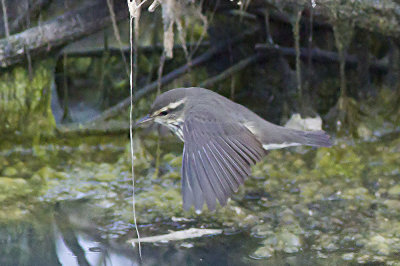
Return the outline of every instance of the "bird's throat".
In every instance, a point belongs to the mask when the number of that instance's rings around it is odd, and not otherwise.
[[[184,123],[183,120],[180,119],[172,121],[158,120],[157,119],[154,121],[165,126],[169,128],[175,135],[179,137],[181,141],[184,141],[183,134],[183,127]]]

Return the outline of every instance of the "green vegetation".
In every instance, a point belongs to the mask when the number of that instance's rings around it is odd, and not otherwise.
[[[398,252],[400,245],[400,181],[400,138],[397,133],[378,136],[385,128],[396,127],[386,119],[384,124],[371,125],[365,117],[363,130],[373,132],[367,141],[353,141],[343,138],[336,139],[335,147],[318,149],[302,148],[272,151],[262,162],[253,167],[253,175],[227,205],[212,213],[205,210],[199,215],[192,211],[186,213],[182,212],[180,188],[181,147],[174,137],[163,137],[160,176],[154,179],[154,160],[156,145],[156,136],[148,135],[135,137],[136,204],[139,225],[151,224],[149,232],[165,232],[159,226],[175,217],[180,218],[183,225],[188,222],[195,227],[216,227],[231,231],[246,230],[254,239],[260,239],[260,245],[252,251],[251,257],[264,258],[307,251],[313,252],[322,259],[334,256],[346,261],[364,262],[384,262],[390,264],[399,263]],[[35,205],[41,202],[53,203],[84,198],[93,198],[96,205],[106,209],[112,219],[102,221],[110,227],[116,222],[128,225],[132,223],[130,164],[128,139],[121,137],[94,137],[57,141],[50,145],[41,145],[34,150],[24,151],[18,147],[2,153],[7,154],[0,161],[0,189],[2,208],[0,216],[2,224],[12,220],[22,221],[28,218]],[[122,239],[128,231],[117,229],[108,233]],[[383,90],[380,99],[391,102],[384,95],[392,95]],[[371,109],[371,114],[386,113]],[[374,121],[385,121],[375,116]]]
[[[55,123],[50,106],[51,102],[51,86],[53,79],[54,60],[49,59],[35,63],[32,67],[31,73],[27,67],[18,66],[7,72],[0,73],[0,135],[12,138],[19,136],[23,136],[37,138],[41,135],[48,135],[53,133],[55,128]]]

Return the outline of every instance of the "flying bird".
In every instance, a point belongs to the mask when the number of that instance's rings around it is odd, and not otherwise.
[[[178,88],[170,90],[158,96],[155,100],[148,115],[138,121],[137,125],[152,121],[166,126],[170,129],[184,142],[183,157],[181,172],[181,177],[183,204],[183,210],[189,210],[193,205],[196,210],[202,211],[205,202],[209,210],[215,210],[217,201],[222,206],[226,205],[227,200],[233,193],[238,191],[239,187],[251,173],[251,167],[265,156],[268,150],[303,145],[319,147],[330,147],[332,142],[329,136],[323,131],[304,131],[287,128],[270,123],[245,107],[230,100],[210,90],[196,87],[189,88]]]

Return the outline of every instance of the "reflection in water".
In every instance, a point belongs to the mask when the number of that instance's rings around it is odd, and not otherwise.
[[[54,215],[54,223],[57,229],[55,235],[56,255],[62,265],[78,265],[82,266],[87,265],[138,265],[136,257],[132,249],[128,245],[124,246],[117,243],[113,243],[102,237],[101,232],[93,222],[85,219],[85,212],[89,211],[93,206],[89,207],[87,202],[84,206],[78,203],[71,204],[70,202],[66,208],[62,204],[58,203],[55,208]],[[71,210],[76,213],[70,212]]]
[[[11,222],[2,224],[0,239],[0,265],[4,266],[27,265],[66,265],[70,266],[77,265],[181,265],[241,265],[245,264],[258,265],[264,265],[265,260],[253,260],[247,256],[257,245],[257,241],[251,240],[246,233],[201,238],[192,243],[181,241],[172,243],[156,244],[144,243],[143,248],[143,260],[141,264],[138,258],[136,249],[124,241],[106,237],[110,233],[103,230],[101,225],[96,224],[94,220],[105,219],[104,211],[96,207],[89,201],[78,200],[74,201],[59,202],[54,205],[46,206],[36,206],[29,215],[31,219],[17,223]],[[279,257],[268,261],[275,265],[283,265],[290,263],[302,264],[306,265],[318,261],[305,253],[294,256]],[[94,212],[99,217],[94,217]]]
[[[70,202],[59,202],[51,206],[36,206],[29,215],[30,219],[22,222],[11,222],[1,224],[0,247],[0,265],[83,265],[128,265],[137,264],[134,252],[127,244],[124,248],[120,244],[114,243],[103,238],[99,229],[94,222],[86,219],[91,216],[86,213],[94,207],[90,203],[81,200]]]
[[[105,247],[101,247],[102,245],[101,243],[84,236],[78,235],[77,242],[80,248],[83,252],[80,257],[75,254],[77,253],[73,253],[69,247],[67,247],[62,236],[60,236],[56,239],[57,255],[62,265],[135,265],[139,264],[133,261],[132,254],[128,254],[118,253],[118,251],[108,251]]]

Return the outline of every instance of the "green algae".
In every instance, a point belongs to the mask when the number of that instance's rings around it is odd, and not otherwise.
[[[154,156],[157,142],[155,135],[141,132],[134,138],[135,156],[135,194],[138,223],[151,229],[144,229],[147,235],[153,235],[164,231],[173,218],[182,226],[211,227],[222,228],[227,232],[248,231],[251,239],[259,241],[259,245],[253,249],[249,255],[254,258],[272,259],[281,256],[311,252],[320,259],[337,257],[347,261],[363,263],[378,262],[399,263],[397,256],[400,244],[400,227],[399,218],[400,200],[398,190],[400,174],[400,140],[397,134],[384,137],[380,134],[383,125],[394,122],[396,118],[380,119],[386,113],[382,110],[370,109],[379,122],[370,124],[365,117],[364,125],[373,133],[371,139],[357,141],[339,138],[332,148],[300,148],[272,151],[264,160],[253,167],[252,176],[222,209],[219,205],[214,213],[204,209],[200,215],[192,209],[188,212],[183,212],[180,188],[181,146],[175,137],[168,136],[162,137],[161,150],[160,176],[154,179]],[[52,144],[38,145],[35,149],[25,150],[16,146],[0,159],[1,201],[4,207],[0,214],[0,219],[6,220],[8,216],[21,220],[27,219],[27,212],[35,203],[46,202],[51,203],[88,198],[93,199],[97,207],[108,211],[111,221],[103,221],[106,228],[114,228],[114,223],[122,224],[124,229],[111,229],[110,234],[117,238],[125,236],[133,223],[132,208],[132,181],[130,175],[130,153],[128,140],[125,136],[117,137],[92,137],[81,139],[60,140]],[[383,102],[390,102],[390,93],[384,92],[380,96]]]
[[[32,73],[30,74],[27,68],[19,66],[15,67],[10,71],[0,74],[0,132],[4,135],[21,136],[39,136],[42,134],[51,134],[55,127],[55,122],[52,114],[50,105],[51,99],[51,85],[53,77],[54,60],[49,59],[41,62],[34,63],[32,67]]]
[[[388,190],[389,197],[390,196],[395,198],[399,198],[400,196],[400,184],[396,184],[398,185],[395,185]]]

